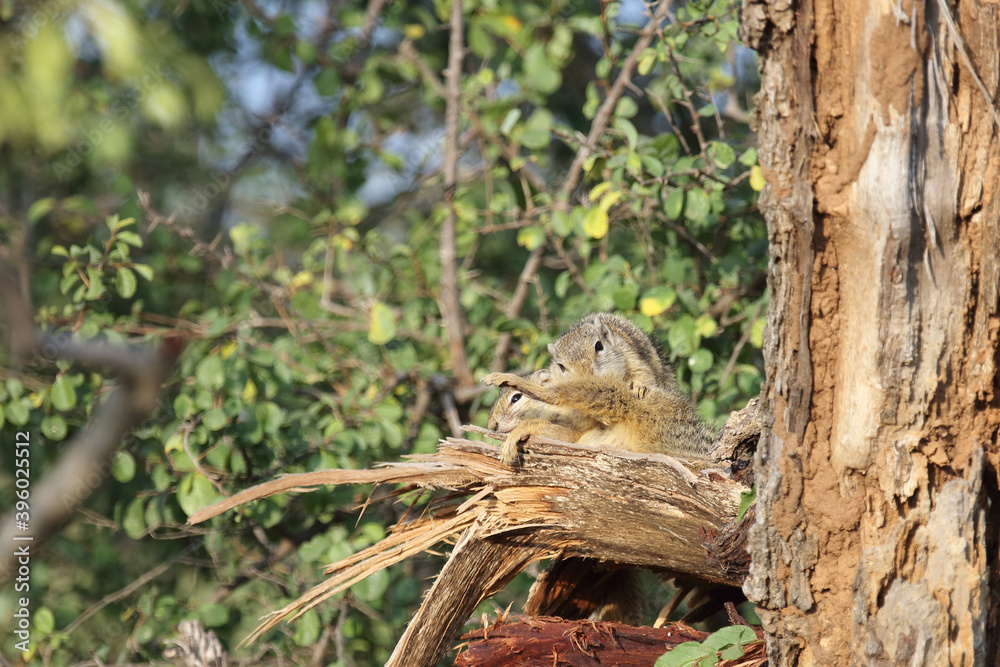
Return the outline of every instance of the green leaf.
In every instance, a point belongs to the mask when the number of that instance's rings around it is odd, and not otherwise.
[[[319,639],[322,628],[322,624],[319,615],[315,609],[310,609],[301,616],[295,623],[295,629],[294,640],[297,645],[303,647],[315,645]]]
[[[55,203],[53,198],[49,197],[38,200],[31,204],[27,212],[27,219],[30,224],[35,223],[54,209]]]
[[[153,268],[148,264],[133,264],[131,269],[147,280],[153,280]]]
[[[558,90],[562,82],[561,74],[547,59],[544,48],[541,44],[537,43],[526,49],[522,71],[527,85],[542,94],[548,95]]]
[[[144,536],[147,528],[144,513],[144,498],[135,498],[130,502],[122,516],[122,527],[127,536],[134,540],[138,540]]]
[[[30,411],[28,398],[18,399],[12,401],[6,405],[5,414],[5,418],[16,426],[23,426],[28,422],[30,415]]]
[[[667,330],[667,341],[673,353],[680,356],[688,356],[693,353],[692,346],[692,342],[695,332],[695,320],[688,315],[683,315],[674,321]]]
[[[542,245],[546,239],[545,232],[542,228],[535,226],[522,228],[518,231],[517,240],[518,245],[525,248],[530,251],[533,251]]]
[[[763,334],[766,324],[766,320],[763,318],[759,318],[753,322],[749,339],[750,344],[757,349],[761,349],[763,345]]]
[[[711,210],[711,203],[708,195],[703,188],[696,187],[688,191],[685,196],[685,203],[684,210],[686,219],[696,222],[701,222],[708,216]]]
[[[351,591],[361,599],[367,602],[372,602],[382,599],[387,589],[390,582],[389,573],[385,570],[379,570],[360,582],[351,587]]]
[[[65,374],[61,374],[55,381],[50,390],[50,397],[53,407],[61,412],[65,412],[72,409],[76,406],[77,400],[75,388],[68,379]]]
[[[375,301],[372,305],[370,313],[370,323],[368,335],[368,340],[375,345],[382,345],[388,342],[394,338],[396,334],[396,327],[395,316],[392,310],[386,305],[379,301]]]
[[[207,357],[200,362],[196,368],[195,373],[195,378],[198,385],[216,390],[221,389],[225,383],[225,375],[223,361],[219,356],[212,355]]]
[[[134,272],[130,269],[126,267],[122,267],[118,271],[115,277],[115,287],[118,294],[122,297],[127,299],[133,297],[137,288],[137,279]]]
[[[223,410],[217,408],[205,412],[202,419],[202,423],[211,431],[218,431],[226,425],[227,419]]]
[[[730,646],[740,646],[757,640],[757,636],[751,628],[745,625],[732,625],[720,629],[714,632],[703,641],[702,645],[709,649],[717,651]]]
[[[628,146],[634,151],[638,143],[638,132],[633,124],[625,118],[616,118],[614,122],[614,126],[624,133]]]
[[[747,167],[753,167],[757,162],[758,154],[756,148],[751,147],[746,150],[739,156],[738,161],[743,165]]]
[[[545,148],[550,144],[553,119],[552,114],[548,111],[544,109],[539,109],[532,114],[525,125],[520,140],[521,144],[528,148],[535,150],[540,150]]]
[[[123,484],[129,482],[134,478],[136,471],[136,463],[134,457],[129,453],[125,451],[119,451],[114,454],[112,469],[112,474],[115,479]]]
[[[637,70],[640,75],[645,76],[651,72],[658,59],[658,55],[654,49],[646,49],[641,56],[638,62]]]
[[[220,499],[210,481],[200,473],[190,471],[179,483],[177,491],[177,499],[183,511],[189,516],[201,509],[205,508]]]
[[[48,635],[54,633],[54,613],[47,607],[39,607],[34,613],[33,619],[34,627],[42,634]]]
[[[521,117],[521,112],[520,108],[513,108],[506,114],[500,128],[501,133],[505,135],[509,135],[516,124]]]
[[[106,291],[103,281],[103,276],[101,272],[94,267],[87,267],[86,272],[89,281],[89,285],[84,296],[85,300],[92,301],[100,299]]]
[[[124,231],[116,233],[115,237],[116,241],[120,241],[137,248],[141,248],[143,244],[141,237],[136,233],[131,231]]]
[[[714,358],[711,352],[701,347],[691,355],[688,360],[688,365],[693,372],[702,373],[707,371],[711,368]]]
[[[714,652],[710,651],[697,642],[685,642],[676,646],[671,650],[663,655],[654,663],[654,667],[690,667],[700,663],[700,661],[706,658],[714,657]]]
[[[740,497],[740,501],[738,509],[737,521],[741,521],[749,508],[750,508],[755,501],[756,497],[756,484],[748,491],[741,492]]]
[[[676,220],[680,217],[684,206],[685,194],[683,189],[671,189],[665,200],[664,210],[669,219]]]
[[[614,116],[620,118],[632,118],[638,113],[638,105],[631,97],[623,96],[617,104],[614,112]]]
[[[631,311],[635,306],[637,295],[638,297],[639,286],[634,283],[627,283],[616,288],[611,296],[616,310],[623,311]]]
[[[264,433],[271,435],[277,434],[284,422],[285,416],[285,412],[281,407],[274,403],[269,401],[261,401],[255,405],[255,413],[259,424]]]
[[[220,627],[228,623],[230,615],[229,610],[225,605],[213,602],[208,602],[198,607],[197,614],[199,619],[205,627]]]
[[[60,441],[66,437],[68,430],[66,422],[59,414],[47,415],[42,419],[41,426],[42,432],[49,440]]]
[[[709,156],[718,167],[722,169],[726,169],[734,163],[736,159],[735,151],[728,144],[718,141],[709,142],[708,151]]]
[[[708,315],[700,315],[695,322],[695,332],[698,336],[705,337],[711,337],[715,335],[718,329],[718,325],[715,319]]]

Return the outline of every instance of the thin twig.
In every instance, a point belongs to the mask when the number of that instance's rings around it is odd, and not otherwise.
[[[630,80],[640,55],[649,45],[669,12],[670,0],[660,0],[655,12],[641,32],[639,38],[624,63],[615,82],[601,106],[596,113],[586,140],[581,145],[575,156],[559,192],[561,205],[567,208],[569,197],[576,188],[582,175],[582,168],[592,151],[591,147],[596,146],[607,127],[616,106]]]
[[[750,319],[729,360],[719,381],[719,387],[722,387],[734,368],[738,357],[743,348],[748,341],[753,329],[753,323],[760,314],[760,303],[755,308],[753,315]]]
[[[459,156],[459,120],[461,85],[461,69],[463,58],[463,17],[461,0],[452,0],[450,26],[449,59],[446,74],[446,111],[445,116],[446,130],[443,165],[445,197],[448,210],[442,225],[439,249],[441,280],[440,310],[448,338],[452,369],[459,389],[468,388],[476,384],[469,367],[464,342],[462,313],[459,296],[456,254],[456,229],[457,215],[454,202],[457,186],[457,168]]]
[[[186,547],[178,554],[169,560],[158,565],[124,587],[117,591],[106,596],[88,608],[61,632],[67,635],[71,634],[92,616],[108,605],[126,598],[134,592],[142,588],[151,581],[165,573],[170,568],[202,545],[202,540],[199,539]]]
[[[540,246],[531,253],[521,272],[513,295],[505,310],[505,318],[512,319],[518,316],[528,294],[529,287],[540,265],[544,246]],[[497,339],[491,371],[498,372],[505,370],[512,333],[503,331]]]

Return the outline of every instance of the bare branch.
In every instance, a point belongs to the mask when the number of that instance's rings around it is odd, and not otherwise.
[[[180,351],[180,339],[169,339],[159,351],[145,352],[121,346],[80,343],[71,340],[70,335],[44,334],[34,331],[32,323],[34,319],[28,306],[21,298],[10,267],[0,261],[0,303],[11,326],[15,360],[37,351],[48,360],[67,359],[84,366],[108,369],[119,378],[119,386],[97,410],[88,429],[75,437],[65,447],[65,453],[54,469],[32,489],[30,522],[16,521],[15,511],[8,512],[0,522],[0,543],[38,546],[56,531],[71,514],[73,510],[111,475],[111,458],[128,432],[155,409],[162,385]],[[17,559],[14,548],[0,554],[0,582],[8,580],[16,569]]]
[[[544,246],[540,246],[531,253],[523,268],[513,295],[504,312],[506,318],[512,319],[518,316],[528,295],[529,287],[541,263]],[[512,335],[510,332],[504,332],[499,335],[495,348],[494,359],[490,369],[495,372],[500,372],[505,369]]]
[[[469,368],[464,342],[462,313],[459,297],[456,252],[456,226],[457,216],[454,203],[457,185],[457,168],[459,156],[459,121],[461,82],[461,68],[464,50],[463,37],[463,17],[461,0],[452,0],[450,26],[449,61],[446,77],[446,131],[444,151],[444,178],[445,196],[448,210],[442,225],[439,250],[441,269],[441,285],[440,308],[443,321],[448,337],[452,368],[459,389],[473,387],[476,383]]]

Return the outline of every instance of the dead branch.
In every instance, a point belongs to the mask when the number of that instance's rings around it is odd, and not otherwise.
[[[25,524],[16,520],[16,508],[5,515],[0,522],[0,544],[17,544],[15,537],[37,547],[59,528],[80,503],[84,500],[110,476],[112,455],[116,452],[126,434],[155,409],[162,385],[181,350],[180,338],[169,338],[160,350],[142,351],[125,347],[74,341],[69,334],[61,335],[36,331],[33,325],[34,317],[29,306],[22,298],[12,270],[0,260],[0,301],[6,321],[10,323],[12,356],[15,361],[37,353],[48,360],[67,359],[81,365],[108,371],[118,379],[119,386],[95,412],[89,427],[66,444],[64,454],[54,469],[31,490],[29,530],[17,529]],[[14,549],[7,549],[0,557],[0,582],[8,580],[16,569],[17,557]]]
[[[459,541],[449,561],[398,645],[389,665],[435,665],[475,606],[501,588],[529,562],[558,554],[607,560],[715,583],[739,585],[743,577],[717,561],[708,563],[700,534],[722,529],[735,518],[743,485],[725,477],[708,462],[687,462],[663,455],[642,455],[624,450],[597,448],[538,438],[527,441],[522,467],[515,469],[500,464],[495,445],[458,439],[444,440],[436,453],[410,456],[406,462],[384,464],[375,470],[334,470],[288,475],[253,488],[194,514],[188,522],[198,523],[251,500],[291,490],[304,491],[323,485],[353,483],[390,483],[407,485],[400,492],[415,488],[444,488],[452,492],[438,495],[418,518],[397,525],[385,540],[326,569],[329,578],[289,605],[271,615],[247,640],[253,640],[282,620],[292,620],[310,608],[377,571],[446,541]]]
[[[510,656],[517,655],[517,665],[547,667],[556,664],[562,667],[613,665],[621,667],[647,667],[670,648],[686,641],[703,641],[708,634],[680,624],[657,629],[634,627],[619,624],[587,621],[570,621],[549,617],[520,618],[518,622],[501,622],[465,634],[460,638],[467,641],[472,640],[456,659],[456,667],[501,667],[509,663]]]
[[[503,667],[511,664],[511,656],[517,656],[516,664],[523,667],[599,667],[606,664],[621,667],[649,667],[665,652],[687,641],[701,642],[709,635],[681,623],[670,624],[662,628],[633,627],[619,624],[587,621],[570,622],[555,618],[534,617],[530,618],[515,618],[514,623],[504,620],[464,634],[461,639],[469,642],[456,659],[455,667]],[[749,645],[743,658],[735,661],[718,661],[717,667],[761,665],[764,656],[762,643]]]

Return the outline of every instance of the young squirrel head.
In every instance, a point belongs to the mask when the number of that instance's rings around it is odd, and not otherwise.
[[[675,382],[650,338],[630,320],[613,313],[594,313],[582,319],[554,343],[547,346],[552,359],[549,369],[555,375],[576,374],[632,378],[637,375],[650,376],[659,386],[667,386]]]
[[[518,423],[526,418],[535,416],[535,412],[545,410],[548,406],[526,396],[519,391],[508,387],[502,387],[499,395],[491,409],[487,426],[491,430],[503,433],[510,433]],[[549,370],[543,369],[533,373],[529,377],[544,386],[549,378]]]

